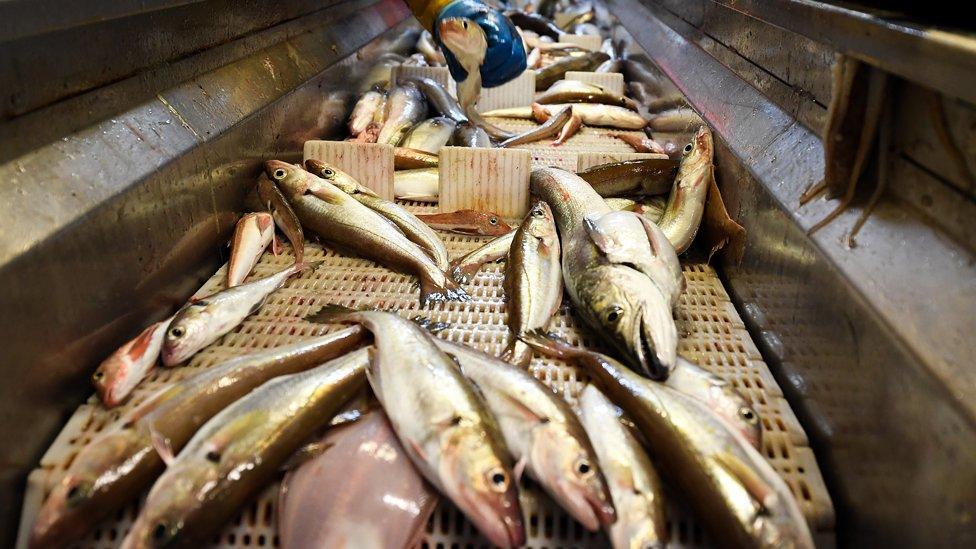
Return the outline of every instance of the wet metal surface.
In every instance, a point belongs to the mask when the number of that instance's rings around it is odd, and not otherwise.
[[[306,138],[336,135],[351,106],[348,88],[407,27],[400,26],[377,41],[366,43],[409,16],[405,6],[397,0],[351,2],[349,8],[315,16],[318,26],[280,41],[181,84],[156,92],[151,99],[77,132],[0,164],[0,207],[5,215],[0,230],[0,332],[5,342],[0,353],[0,367],[7,382],[0,383],[0,430],[5,442],[0,452],[0,546],[12,538],[25,476],[71,412],[92,391],[86,380],[101,359],[149,322],[171,313],[215,268],[261,162],[268,154],[297,157]]]
[[[680,33],[662,23],[660,8],[630,0],[611,0],[611,10],[630,15],[622,21],[646,51],[716,130],[716,174],[731,214],[748,230],[745,254],[740,264],[722,264],[730,289],[766,358],[810,433],[838,511],[838,541],[852,545],[956,545],[976,542],[976,529],[971,512],[976,506],[976,454],[976,375],[971,366],[976,328],[976,270],[971,252],[932,227],[914,210],[897,201],[883,201],[860,233],[857,247],[849,250],[841,242],[859,212],[856,208],[811,237],[805,231],[836,205],[819,199],[798,210],[798,197],[807,186],[820,180],[823,172],[822,147],[819,138]]]

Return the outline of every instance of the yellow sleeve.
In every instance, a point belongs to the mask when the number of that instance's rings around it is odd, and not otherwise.
[[[432,32],[435,19],[438,13],[453,0],[404,0],[423,27]]]

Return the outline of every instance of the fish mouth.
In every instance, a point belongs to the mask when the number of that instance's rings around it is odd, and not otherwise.
[[[471,493],[467,490],[462,490],[459,498],[465,505],[466,513],[482,534],[494,545],[504,548],[512,548],[524,545],[526,537],[520,514],[517,498],[513,496],[487,501],[475,493]]]
[[[562,502],[568,512],[590,532],[596,532],[601,526],[608,526],[614,523],[616,519],[614,508],[605,500],[591,490],[575,486],[571,483],[564,481],[559,483]]]
[[[649,378],[656,380],[665,380],[670,372],[668,367],[661,362],[657,354],[653,339],[649,329],[645,325],[645,319],[646,315],[644,307],[642,305],[635,320],[634,325],[634,332],[632,336],[633,348],[638,363],[640,367]]]

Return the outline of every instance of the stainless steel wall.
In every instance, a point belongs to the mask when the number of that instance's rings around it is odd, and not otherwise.
[[[722,0],[611,0],[607,3],[646,52],[648,60],[667,75],[715,129],[717,178],[731,213],[748,231],[742,261],[720,260],[721,272],[754,337],[811,438],[837,509],[838,542],[851,546],[964,546],[976,543],[976,490],[976,372],[970,362],[976,351],[976,241],[972,229],[976,213],[970,186],[933,131],[932,96],[945,104],[951,137],[963,148],[969,166],[976,162],[974,107],[968,101],[976,71],[945,72],[947,66],[971,66],[976,60],[965,40],[926,43],[936,33],[917,29],[899,41],[898,26],[862,15],[851,22],[851,12],[813,2],[726,2]],[[799,194],[823,178],[823,148],[820,138],[830,100],[830,70],[837,51],[861,57],[895,74],[894,151],[890,156],[888,191],[850,249],[844,241],[864,201],[813,236],[806,232],[837,204],[820,199],[800,208]],[[907,43],[922,37],[922,45],[906,54]],[[943,47],[953,50],[943,55],[933,55]]]
[[[169,315],[217,266],[245,196],[267,156],[297,157],[306,138],[337,135],[350,109],[355,83],[379,53],[412,45],[409,13],[399,0],[361,0],[345,2],[176,2],[159,10],[0,42],[0,90],[9,94],[0,128],[0,289],[0,376],[0,521],[0,545],[12,544],[25,479],[73,409],[92,392],[87,377],[106,354],[148,322]],[[66,58],[83,59],[90,46],[92,59],[68,68],[59,64]],[[25,79],[32,74],[45,77],[32,88]],[[36,73],[24,61],[33,55]]]

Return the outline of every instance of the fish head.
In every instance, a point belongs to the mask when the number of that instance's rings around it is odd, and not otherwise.
[[[676,335],[673,331],[673,319],[669,328],[661,318],[671,314],[670,307],[658,288],[647,275],[624,264],[605,263],[586,270],[580,277],[577,289],[580,313],[589,324],[615,346],[624,360],[631,367],[654,379],[666,379],[676,359]]]
[[[265,173],[270,180],[285,194],[289,196],[297,196],[305,194],[309,189],[310,182],[308,178],[308,172],[298,166],[277,160],[267,160],[264,165]]]
[[[163,364],[169,366],[177,364],[189,358],[199,350],[206,345],[208,332],[207,327],[211,319],[208,300],[204,299],[186,304],[174,317],[165,334],[161,353]]]
[[[736,432],[744,437],[751,445],[757,449],[761,447],[761,422],[758,414],[749,404],[747,400],[727,384],[721,385],[714,385],[709,388],[709,400],[705,403],[729,424]],[[731,391],[733,398],[728,398]]]
[[[682,156],[681,163],[682,167],[689,165],[696,166],[706,162],[711,162],[713,149],[713,138],[711,132],[706,125],[701,125],[690,142],[685,145],[681,152]]]
[[[206,503],[201,495],[202,490],[220,480],[221,473],[215,464],[205,459],[191,459],[172,464],[153,487],[139,516],[126,537],[123,547],[130,549],[135,548],[165,547],[175,545],[183,539],[194,536],[185,530],[187,524],[195,521],[188,520],[195,512],[201,512]]]
[[[114,354],[101,363],[92,376],[92,382],[101,401],[108,407],[114,407],[121,403],[124,397],[142,380],[131,372],[132,364],[127,355]]]
[[[588,530],[594,531],[614,523],[616,516],[605,480],[599,468],[595,454],[581,431],[574,435],[565,424],[558,422],[548,422],[539,426],[534,436],[530,456],[534,472],[543,486],[547,487],[557,502]]]
[[[461,17],[450,17],[439,20],[438,31],[440,42],[451,51],[463,67],[474,66],[480,66],[484,60],[488,47],[487,40],[484,30],[473,20]]]
[[[530,209],[523,222],[526,231],[534,236],[542,238],[555,234],[556,226],[552,211],[547,202],[539,200]]]
[[[308,172],[334,185],[344,192],[348,194],[362,193],[377,196],[375,192],[359,183],[355,178],[331,164],[323,161],[312,159],[305,160],[305,166]]]
[[[502,217],[495,213],[491,212],[481,212],[483,216],[481,225],[482,227],[482,234],[490,236],[500,236],[511,232],[512,228]]]
[[[445,482],[446,493],[452,494],[455,502],[485,536],[495,545],[501,547],[515,547],[525,544],[525,534],[517,491],[517,485],[510,468],[500,457],[494,445],[486,442],[482,429],[466,426],[463,418],[458,425],[452,428],[447,436],[450,441],[443,456],[440,478]]]
[[[84,534],[92,525],[92,516],[101,516],[100,509],[113,506],[120,496],[117,484],[113,482],[137,457],[142,452],[149,451],[144,438],[131,428],[123,428],[100,437],[84,447],[72,462],[71,467],[45,500],[32,527],[30,547],[61,547],[66,540],[76,539]]]

